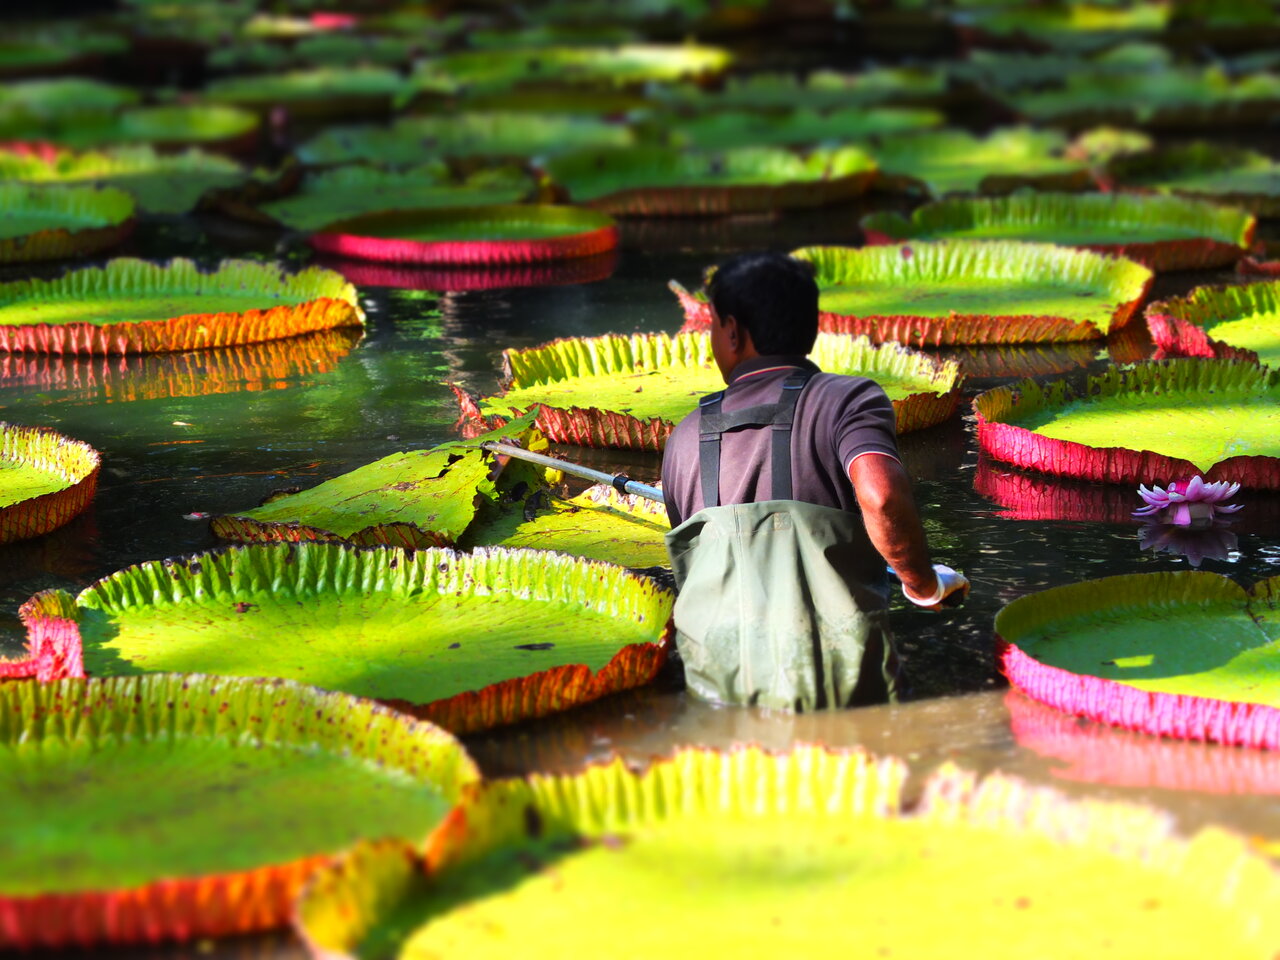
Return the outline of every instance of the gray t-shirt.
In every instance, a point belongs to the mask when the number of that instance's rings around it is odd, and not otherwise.
[[[893,406],[882,388],[869,378],[819,373],[810,380],[801,394],[795,412],[791,448],[793,496],[797,500],[856,512],[857,505],[848,470],[855,457],[869,452],[898,458]],[[772,484],[770,463],[771,429],[767,427],[732,430],[721,437],[720,503],[725,505],[771,500]],[[673,528],[703,508],[699,463],[699,412],[695,410],[675,427],[665,446],[662,478],[668,516]],[[808,359],[794,356],[767,356],[745,361],[734,369],[721,406],[724,413],[751,406],[778,402],[784,381],[799,368],[818,370]]]

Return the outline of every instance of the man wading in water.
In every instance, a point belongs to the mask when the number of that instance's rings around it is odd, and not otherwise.
[[[896,661],[886,619],[889,588],[885,562],[899,575],[906,598],[923,609],[939,609],[966,596],[969,581],[948,566],[931,564],[925,536],[897,450],[893,406],[882,388],[869,378],[824,374],[806,357],[816,341],[819,292],[808,265],[779,253],[736,256],[718,268],[709,284],[712,353],[728,388],[707,398],[675,428],[666,445],[662,473],[667,512],[673,528],[666,538],[679,591],[673,616],[690,691],[707,700],[798,710],[842,707],[895,697]]]

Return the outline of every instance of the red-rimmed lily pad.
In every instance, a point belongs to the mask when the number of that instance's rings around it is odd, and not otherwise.
[[[20,149],[15,145],[0,146],[0,177],[7,181],[46,185],[58,184],[65,185],[99,184],[116,187],[134,196],[140,211],[157,214],[179,214],[191,211],[207,192],[241,186],[254,176],[240,164],[229,158],[194,149],[174,154],[161,154],[149,145],[120,147],[82,152],[36,147]]]
[[[101,464],[100,454],[89,445],[44,428],[18,426],[0,421],[0,544],[40,536],[68,522],[87,508],[95,493]]]
[[[474,207],[487,204],[513,204],[527,197],[534,189],[534,183],[525,172],[513,166],[479,171],[461,182],[441,162],[397,171],[355,165],[308,173],[295,193],[259,206],[256,211],[274,221],[295,230],[315,230],[337,221],[375,212],[443,207]]]
[[[314,248],[331,255],[397,263],[479,265],[535,262],[594,256],[616,248],[618,240],[617,226],[607,214],[578,207],[528,204],[391,210],[328,223],[307,238]]]
[[[1009,344],[1096,339],[1128,323],[1154,279],[1150,270],[1132,261],[1048,244],[1011,241],[946,240],[860,248],[814,247],[793,251],[791,255],[813,265],[819,288],[820,327],[827,330],[866,336],[877,342],[898,342],[914,345]],[[708,329],[711,315],[704,294],[691,295],[676,283],[672,287],[686,312],[686,329]]]
[[[1200,287],[1185,296],[1152,303],[1146,310],[1147,323],[1153,340],[1163,355],[1189,357],[1212,357],[1247,360],[1271,367],[1280,366],[1280,280],[1223,287]]]
[[[171,351],[259,342],[330,328],[361,325],[364,318],[353,289],[339,274],[313,267],[288,276],[277,265],[235,260],[222,261],[214,271],[202,272],[193,261],[177,258],[163,265],[130,258],[117,258],[100,267],[75,270],[53,280],[30,279],[0,285],[0,350],[52,353],[110,354]]]
[[[352,351],[363,335],[359,327],[343,327],[277,340],[239,346],[155,354],[105,355],[72,358],[42,353],[14,353],[0,351],[0,380],[8,386],[26,386],[35,391],[56,394],[58,399],[79,402],[113,403],[283,389],[330,371]]]
[[[1158,271],[1210,268],[1234,263],[1249,250],[1256,226],[1255,218],[1242,210],[1179,198],[1112,194],[1063,194],[1019,192],[1006,197],[944,199],[915,209],[910,218],[891,212],[870,214],[861,224],[868,243],[889,243],[909,240],[978,239],[1041,241],[1085,248],[1127,257]]]
[[[1280,634],[1276,603],[1280,579],[1264,580],[1249,590],[1218,574],[1187,571],[1128,575],[1092,580],[1036,593],[1010,603],[995,618],[1002,668],[1012,683],[1030,697],[1063,710],[1117,726],[1177,738],[1274,749],[1280,747],[1280,691],[1274,667]]]
[[[1105,169],[1104,182],[1117,189],[1132,189],[1184,195],[1242,207],[1261,217],[1280,217],[1280,162],[1255,151],[1199,142],[1185,145],[1169,147],[1146,154],[1114,158]]]
[[[669,564],[664,538],[670,527],[665,508],[661,503],[634,495],[620,494],[611,486],[599,484],[570,499],[550,498],[528,501],[495,518],[471,528],[465,538],[467,544],[551,550],[588,559],[620,564],[633,568],[665,567]]]
[[[683,152],[670,148],[650,146],[627,150],[583,151],[555,157],[544,166],[551,180],[566,191],[573,202],[586,204],[616,216],[718,216],[820,206],[861,196],[875,177],[876,163],[864,152],[854,147],[815,151],[802,157],[781,148],[741,148],[718,152]]]
[[[422,849],[478,772],[459,743],[443,731],[369,702],[280,681],[161,675],[107,679],[11,682],[0,685],[0,797],[21,830],[8,831],[0,843],[7,869],[0,884],[0,945],[9,949],[186,939],[270,929],[285,923],[294,897],[313,868],[359,839],[397,837]]]
[[[1004,193],[1025,185],[1039,189],[1086,190],[1092,183],[1087,163],[1067,156],[1068,141],[1062,134],[1052,131],[1035,131],[1025,127],[1000,128],[981,138],[959,129],[885,137],[874,151],[882,182],[891,189],[906,189],[938,196],[954,193]]]
[[[217,537],[246,541],[342,541],[359,545],[391,544],[411,548],[455,545],[483,508],[496,509],[501,502],[513,499],[517,485],[531,492],[542,485],[538,471],[519,460],[497,458],[480,449],[481,440],[499,440],[538,450],[546,446],[532,431],[532,413],[472,442],[451,441],[428,449],[397,453],[307,489],[270,496],[258,507],[215,517],[210,526]]]
[[[878,136],[931,129],[941,125],[945,119],[942,113],[929,108],[872,107],[828,111],[797,110],[777,115],[759,111],[722,110],[686,117],[662,113],[649,119],[647,125],[661,132],[666,139],[675,144],[701,150],[716,150],[756,146],[793,146],[823,143],[855,142]]]
[[[592,956],[619,951],[636,957],[657,952],[677,934],[684,953],[774,956],[826,950],[833,929],[856,928],[867,953],[925,957],[954,951],[993,957],[1045,957],[1220,950],[1239,957],[1266,958],[1273,945],[1278,884],[1271,866],[1244,838],[1209,829],[1187,841],[1174,835],[1172,819],[1156,809],[1078,800],[998,774],[980,782],[950,766],[930,776],[919,808],[903,811],[903,764],[802,746],[774,756],[755,746],[726,753],[687,749],[635,773],[620,760],[576,774],[490,782],[466,798],[451,832],[424,859],[393,844],[362,845],[337,864],[322,869],[299,903],[296,927],[315,955],[340,960],[464,955],[479,958],[508,956],[515,943],[526,957]],[[935,905],[923,923],[912,893]]]
[[[460,733],[547,715],[652,680],[665,660],[673,595],[650,580],[617,566],[541,551],[481,548],[466,554],[438,548],[359,547],[337,543],[273,543],[231,546],[220,551],[126,568],[86,588],[75,600],[59,592],[37,595],[20,611],[29,631],[29,662],[35,674],[55,658],[73,675],[78,662],[92,676],[149,674],[174,670],[233,676],[276,676],[383,701]]]
[[[201,95],[210,102],[231,104],[264,112],[276,107],[286,107],[292,115],[321,117],[360,116],[381,112],[386,113],[410,95],[414,86],[399,72],[390,68],[373,66],[351,66],[347,67],[322,67],[271,74],[224,78],[208,84]]]
[[[83,257],[109,249],[124,241],[134,229],[136,202],[132,196],[119,189],[70,186],[37,186],[10,182],[0,184],[0,264]]]
[[[1200,475],[1207,481],[1237,481],[1247,488],[1280,490],[1280,372],[1237,361],[1190,359],[1138,364],[1091,377],[1079,391],[1062,381],[1045,386],[1029,380],[981,393],[974,400],[980,447],[992,457],[1027,469],[1083,479],[1126,484],[1159,484]]]
[[[628,149],[634,142],[634,135],[628,126],[600,118],[559,113],[519,112],[497,110],[455,114],[403,117],[389,127],[331,127],[301,145],[297,152],[300,159],[311,166],[372,161],[384,166],[412,166],[443,157],[503,157],[526,158],[582,149]]]
[[[337,271],[359,287],[381,287],[442,292],[484,290],[544,286],[585,284],[607,279],[613,274],[619,259],[618,250],[591,256],[527,264],[452,266],[428,267],[322,257],[320,262],[327,267]]]
[[[454,387],[465,418],[477,425],[496,415],[500,420],[537,409],[537,426],[552,441],[584,446],[661,449],[674,424],[694,409],[701,397],[723,388],[723,380],[713,362],[708,335],[688,332],[673,337],[665,334],[608,335],[594,338],[565,338],[539,347],[504,351],[504,362],[512,375],[505,393],[478,402]],[[872,345],[867,339],[821,333],[809,357],[828,373],[871,377],[883,387],[894,405],[899,433],[933,426],[949,418],[957,407],[961,378],[958,365],[894,344]]]

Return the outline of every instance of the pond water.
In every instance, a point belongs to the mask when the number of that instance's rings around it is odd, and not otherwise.
[[[360,288],[369,323],[364,338],[326,336],[264,348],[163,357],[74,360],[10,357],[0,361],[0,420],[52,427],[96,446],[105,457],[100,489],[92,509],[73,523],[39,540],[0,547],[0,653],[21,652],[17,605],[41,589],[76,589],[127,564],[213,548],[207,520],[185,517],[250,507],[277,488],[308,486],[391,453],[449,439],[457,411],[445,380],[484,394],[499,382],[502,348],[537,344],[559,336],[677,329],[684,317],[666,281],[696,287],[703,267],[734,250],[854,241],[860,206],[779,220],[642,224],[628,228],[611,276],[594,282],[447,294],[372,286]],[[1141,549],[1138,524],[1010,519],[974,489],[980,467],[991,484],[1006,472],[980,465],[968,407],[963,417],[901,440],[936,558],[965,571],[974,584],[967,607],[940,615],[896,608],[893,621],[908,672],[909,702],[831,714],[790,716],[702,705],[679,690],[674,678],[561,716],[468,738],[467,744],[487,774],[572,770],[619,753],[636,763],[686,745],[718,747],[746,741],[780,748],[797,741],[863,746],[907,759],[917,780],[945,760],[984,772],[998,769],[1079,793],[1152,802],[1174,813],[1187,829],[1215,822],[1267,838],[1280,838],[1280,754],[1165,741],[1116,731],[1060,715],[1007,690],[994,668],[992,617],[1006,602],[1029,592],[1107,574],[1188,568],[1186,557]],[[173,220],[146,224],[127,252],[150,257],[189,255],[210,263],[223,254],[302,263],[311,256],[276,234],[245,231],[217,221]],[[1280,572],[1276,498],[1247,500],[1246,509],[1200,564],[1247,584]],[[1001,354],[1079,377],[1110,363],[1105,343],[1081,348]],[[287,936],[216,946],[165,948],[154,956],[290,957],[301,954]],[[645,479],[657,478],[658,456],[564,449],[566,455]],[[1065,484],[1061,494],[1108,502],[1117,521],[1140,502],[1132,492]],[[1198,274],[1162,278],[1155,293],[1165,296],[1226,275]],[[969,385],[983,388],[1009,379],[984,375]],[[992,352],[977,358],[991,372]]]

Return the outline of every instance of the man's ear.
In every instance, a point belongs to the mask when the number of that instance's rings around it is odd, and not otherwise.
[[[722,319],[725,327],[727,341],[731,349],[736,350],[740,347],[742,329],[734,316],[731,315]]]

